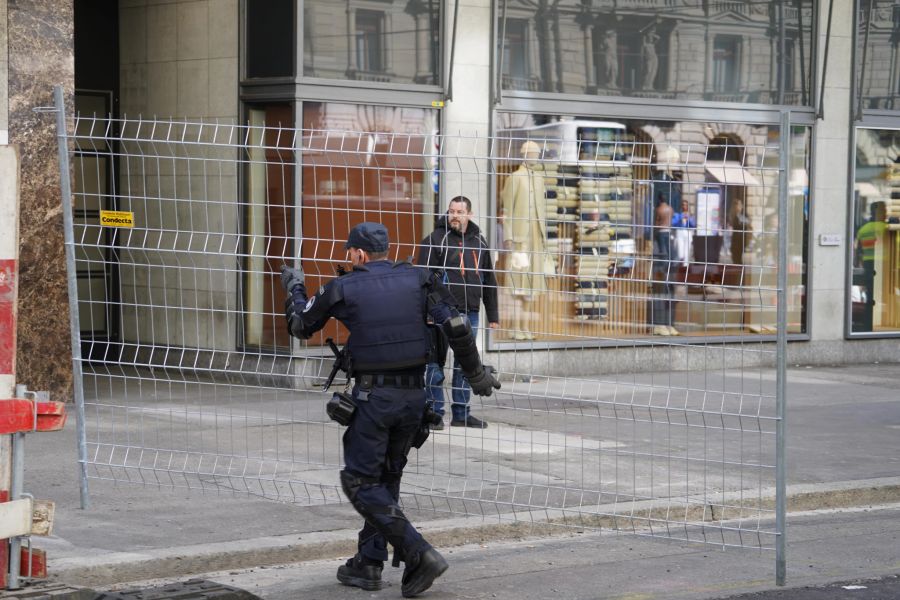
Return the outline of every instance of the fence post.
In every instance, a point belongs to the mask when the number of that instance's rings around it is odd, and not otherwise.
[[[776,585],[784,587],[786,572],[786,463],[785,459],[786,403],[787,299],[787,238],[789,213],[788,208],[788,186],[790,171],[790,143],[791,137],[790,114],[789,110],[782,110],[779,136],[780,144],[780,161],[778,207],[778,260],[777,283],[776,389],[776,580]]]
[[[75,397],[81,506],[83,510],[88,508],[90,503],[88,489],[86,467],[87,460],[81,349],[80,340],[80,323],[78,309],[77,277],[74,248],[73,202],[71,187],[71,173],[70,169],[64,97],[62,86],[54,86],[54,99],[57,121],[57,131],[62,207],[64,226],[64,237],[67,272],[70,319],[70,331],[72,347],[73,373],[73,388]]]

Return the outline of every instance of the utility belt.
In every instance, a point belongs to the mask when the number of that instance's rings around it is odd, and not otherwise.
[[[354,376],[357,386],[363,390],[369,390],[375,387],[387,387],[407,389],[415,389],[424,388],[424,374],[421,372],[410,373],[409,371],[402,373],[355,373]]]
[[[374,387],[386,387],[406,389],[424,389],[424,374],[418,370],[417,372],[377,373],[353,373],[358,388],[355,397],[350,392],[349,383],[343,392],[335,392],[332,397],[326,405],[326,412],[331,419],[344,426],[349,425],[355,413],[357,406],[356,402],[367,402],[369,394]]]

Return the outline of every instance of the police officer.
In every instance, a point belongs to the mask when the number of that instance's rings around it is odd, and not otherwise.
[[[405,563],[401,589],[403,597],[412,597],[424,591],[449,567],[445,559],[426,541],[398,507],[400,482],[414,434],[420,431],[425,410],[424,371],[431,352],[431,336],[426,324],[429,317],[442,327],[474,392],[487,396],[501,385],[482,365],[468,321],[452,307],[453,300],[436,275],[408,264],[387,261],[388,233],[383,224],[367,222],[353,227],[345,244],[354,270],[323,285],[313,297],[307,297],[302,270],[282,267],[282,285],[290,296],[285,303],[289,333],[304,340],[323,328],[332,316],[344,324],[350,333],[347,343],[355,381],[351,396],[357,408],[343,437],[345,468],[339,473],[343,491],[366,522],[359,534],[357,554],[338,569],[337,578],[343,584],[376,591],[382,587],[381,573],[387,556],[387,542],[394,548],[394,566]]]

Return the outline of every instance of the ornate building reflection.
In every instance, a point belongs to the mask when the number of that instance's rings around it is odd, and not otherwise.
[[[501,21],[504,89],[517,90],[750,103],[809,105],[811,29],[814,13],[812,0],[754,2],[673,0],[563,0],[558,2],[511,0]]]

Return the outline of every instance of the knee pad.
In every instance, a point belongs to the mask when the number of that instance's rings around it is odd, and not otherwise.
[[[351,503],[355,503],[360,490],[363,486],[377,483],[376,479],[358,476],[346,470],[340,470],[340,480],[342,488]]]

